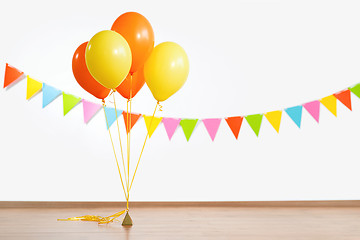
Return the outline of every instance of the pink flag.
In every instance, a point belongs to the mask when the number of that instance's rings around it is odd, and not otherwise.
[[[166,131],[169,138],[170,141],[172,137],[179,124],[181,120],[180,118],[165,118],[165,116],[162,120],[163,123]]]
[[[83,104],[84,122],[87,123],[91,120],[93,116],[97,113],[102,106],[102,105],[91,102],[88,101],[83,99],[83,101],[82,99]]]
[[[221,120],[220,118],[214,118],[212,119],[203,119],[202,121],[204,124],[212,140],[213,142],[214,140],[219,127]]]
[[[317,122],[319,122],[319,117],[320,105],[320,101],[316,100],[317,101],[314,101],[306,103],[303,105],[304,107]]]

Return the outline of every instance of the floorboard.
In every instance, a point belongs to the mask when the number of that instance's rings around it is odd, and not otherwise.
[[[134,222],[133,227],[122,227],[121,222],[99,225],[94,222],[67,222],[57,221],[58,218],[65,218],[90,214],[95,215],[108,216],[122,209],[112,208],[0,208],[0,239],[35,239],[39,240],[46,239],[117,239],[158,239],[228,239],[269,240],[273,239],[282,240],[288,239],[297,240],[324,239],[328,240],[349,239],[360,239],[360,208],[340,207],[163,207],[150,208],[143,207],[131,209],[130,214]]]

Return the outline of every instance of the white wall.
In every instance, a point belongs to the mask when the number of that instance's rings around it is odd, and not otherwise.
[[[4,74],[5,62],[10,63],[36,79],[86,99],[96,101],[77,84],[72,74],[71,59],[76,48],[100,30],[109,29],[116,18],[126,11],[136,11],[146,16],[154,28],[156,44],[166,41],[178,42],[188,53],[191,68],[188,80],[183,89],[164,103],[163,116],[199,118],[253,114],[290,107],[326,96],[360,81],[360,3],[356,1],[162,1],[47,1],[41,0],[3,2],[0,12],[1,37],[0,42],[0,77]],[[279,135],[264,118],[258,139],[244,120],[237,142],[224,120],[221,124],[215,142],[211,142],[203,124],[199,125],[188,144],[180,127],[170,143],[163,126],[159,127],[147,145],[131,195],[133,201],[259,200],[360,199],[359,149],[360,115],[360,100],[352,95],[353,113],[339,102],[337,119],[321,105],[320,125],[304,110],[301,130],[284,113]],[[80,104],[66,116],[62,117],[62,99],[58,98],[45,109],[41,108],[42,94],[38,95],[29,101],[25,100],[26,80],[9,89],[0,91],[0,200],[36,200],[113,201],[124,200],[102,112],[87,125],[83,124],[82,107]],[[134,100],[133,111],[151,115],[155,102],[146,85]],[[132,130],[132,163],[136,162],[145,133],[143,118]],[[126,108],[125,101],[119,97],[119,106]]]

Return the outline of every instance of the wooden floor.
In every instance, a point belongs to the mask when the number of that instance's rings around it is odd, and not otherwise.
[[[135,224],[129,228],[122,227],[121,222],[102,225],[92,222],[67,222],[57,221],[57,219],[84,215],[89,214],[107,216],[121,210],[113,207],[97,208],[0,208],[0,240],[25,239],[34,239],[41,240],[58,239],[65,240],[74,239],[78,240],[85,239],[101,239],[105,240],[136,239],[216,239],[277,240],[289,239],[294,240],[306,240],[310,239],[319,240],[335,240],[360,239],[360,207],[205,207],[168,207],[135,207],[129,212]]]

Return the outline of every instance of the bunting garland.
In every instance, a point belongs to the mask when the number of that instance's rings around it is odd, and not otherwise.
[[[94,103],[91,102],[84,99],[82,99],[83,107],[84,122],[87,123],[91,120],[94,116],[102,107],[102,105]]]
[[[277,111],[268,112],[264,114],[267,119],[269,122],[273,127],[276,131],[278,134],[280,129],[280,124],[282,115],[282,111],[279,110]]]
[[[198,121],[198,119],[183,119],[180,121],[180,125],[182,128],[184,133],[187,140],[188,142],[195,128]]]
[[[325,97],[319,100],[336,118],[337,114],[337,100],[334,95],[330,95],[330,96]]]
[[[241,116],[226,117],[224,119],[235,138],[238,139],[244,117],[256,136],[259,136],[262,122],[264,116],[275,130],[279,134],[283,111],[285,111],[298,128],[301,128],[302,115],[303,107],[307,111],[316,122],[319,123],[320,115],[320,106],[321,104],[336,117],[337,115],[337,101],[339,101],[351,111],[352,111],[351,93],[360,99],[360,83],[343,90],[322,98],[296,106],[264,113]],[[126,131],[130,131],[142,115],[150,138],[162,122],[170,141],[179,125],[180,125],[184,133],[186,139],[188,142],[199,122],[203,123],[212,141],[214,141],[220,126],[222,118],[193,119],[183,118],[154,117],[136,113],[127,114],[126,111],[117,109],[117,114],[114,108],[104,106],[105,113],[108,121],[107,129],[110,128],[119,116],[123,116]],[[54,87],[47,84],[26,76],[27,81],[26,94],[26,99],[30,100],[42,91],[42,108],[44,108],[52,102],[59,96],[62,95],[63,103],[63,115],[66,115],[82,101],[84,122],[86,125],[96,115],[103,106],[62,91]],[[6,64],[4,80],[4,88],[11,87],[25,76],[23,72],[7,64]]]
[[[349,90],[359,98],[360,98],[360,83],[352,87],[349,87]]]
[[[78,104],[81,100],[81,98],[70,94],[67,94],[63,92],[63,110],[64,116]]]
[[[292,107],[285,109],[285,111],[288,115],[299,128],[301,127],[302,111],[303,106],[294,106],[296,107]]]
[[[44,83],[43,84],[42,90],[43,92],[43,103],[42,107],[44,108],[50,103],[56,99],[57,97],[61,95],[62,91],[55,88]]]
[[[256,135],[258,137],[262,121],[263,115],[264,114],[255,114],[251,115],[245,116],[245,118],[252,129]]]
[[[124,111],[123,114],[124,121],[125,125],[125,128],[127,133],[132,129],[135,124],[139,119],[141,116],[141,114],[129,113],[128,115],[128,113]],[[127,122],[130,122],[130,127],[128,127],[129,123]],[[127,120],[128,119],[130,120]]]
[[[215,119],[203,119],[202,121],[204,124],[212,140],[213,141],[214,141],[216,134],[219,128],[221,122],[221,118],[217,118]]]
[[[242,116],[239,116],[235,117],[231,117],[225,118],[225,119],[227,123],[234,135],[237,140],[238,138],[239,132],[243,121],[243,117]]]
[[[152,116],[148,116],[144,115],[143,116],[146,126],[147,130],[149,134],[149,138],[151,138],[152,135],[156,129],[159,124],[161,123],[162,119],[161,117],[156,117],[152,118]]]
[[[162,120],[162,122],[163,124],[169,139],[170,141],[180,123],[181,119],[179,118],[165,118],[165,116]]]
[[[350,91],[351,90],[348,89],[344,90],[334,94],[335,97],[341,102],[351,111],[352,111],[351,100]]]
[[[304,104],[303,106],[315,120],[319,123],[320,107],[320,101],[316,100],[316,101],[309,102]]]
[[[111,107],[104,107],[106,116],[107,118],[108,124],[107,122],[106,126],[108,130],[111,126],[122,113],[123,115],[123,111],[121,110],[116,109]]]
[[[21,71],[11,66],[7,63],[6,64],[4,80],[4,88],[5,88],[16,82],[18,79],[19,81],[21,77],[24,73]]]
[[[34,79],[27,76],[27,90],[26,99],[28,100],[36,94],[40,92],[42,88],[42,83]]]

